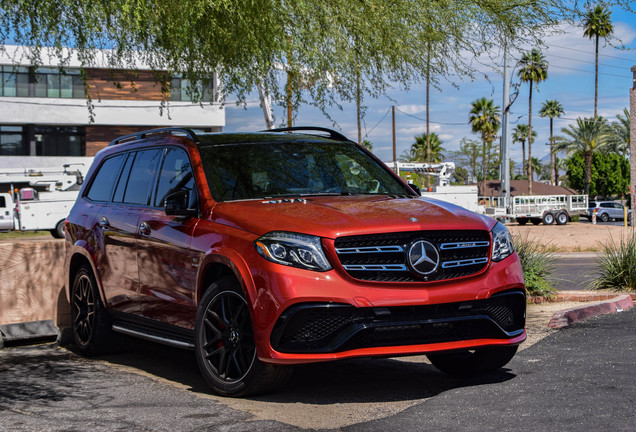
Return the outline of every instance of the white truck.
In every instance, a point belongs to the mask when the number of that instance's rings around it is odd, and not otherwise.
[[[25,231],[34,230],[48,230],[56,238],[64,238],[64,223],[78,195],[80,186],[83,181],[83,175],[79,170],[71,171],[67,164],[62,171],[49,171],[29,169],[17,170],[5,170],[0,173],[0,213],[0,231],[17,230]]]
[[[421,191],[422,196],[436,199],[458,205],[474,212],[478,212],[478,189],[476,185],[464,186],[456,186],[450,185],[450,180],[456,165],[452,162],[429,163],[411,162],[385,162],[385,164],[399,174],[401,172],[414,173],[433,176],[436,184],[427,191]]]
[[[546,225],[551,225],[555,223],[559,225],[563,225],[568,223],[573,215],[582,215],[587,214],[588,208],[588,195],[538,195],[534,196],[518,196],[512,197],[510,205],[505,206],[498,199],[497,205],[484,207],[484,214],[496,218],[515,219],[520,225],[524,225],[530,222],[535,225],[542,223]]]

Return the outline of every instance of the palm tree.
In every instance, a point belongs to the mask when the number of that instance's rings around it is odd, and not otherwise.
[[[485,182],[487,174],[488,160],[488,149],[492,144],[495,138],[500,125],[500,107],[496,106],[493,100],[484,98],[478,99],[471,103],[471,110],[469,114],[469,122],[474,133],[480,134],[482,141],[482,180]]]
[[[568,127],[561,130],[567,137],[557,137],[556,151],[565,151],[569,155],[580,151],[583,155],[585,165],[584,178],[584,193],[589,194],[591,179],[592,155],[602,149],[606,140],[608,128],[607,121],[601,116],[596,118],[578,118],[575,126],[571,124]]]
[[[540,50],[536,49],[532,49],[531,51],[524,54],[519,62],[520,68],[518,74],[522,82],[527,82],[530,84],[529,91],[529,116],[528,120],[529,136],[532,136],[532,101],[533,83],[538,83],[547,79],[547,74],[548,64],[544,56]],[[528,164],[529,194],[532,194],[532,187],[533,173],[532,164]],[[531,143],[532,139],[528,141],[528,160],[532,159]]]
[[[522,144],[522,175],[525,176],[527,175],[527,168],[525,148],[525,143],[529,136],[529,129],[528,125],[524,124],[519,124],[514,128],[512,138],[514,142],[518,142]],[[536,137],[536,131],[533,131],[532,142]]]
[[[443,143],[439,137],[435,132],[431,132],[428,137],[426,133],[414,137],[415,141],[411,146],[410,150],[402,155],[404,159],[415,162],[424,162],[437,163],[443,161],[446,156],[442,153],[446,150],[442,146]],[[428,151],[427,147],[430,148],[430,152]]]
[[[630,137],[630,114],[626,107],[623,109],[623,115],[619,114],[616,116],[618,120],[610,124],[605,150],[607,152],[614,152],[623,155],[629,155],[631,142]]]
[[[583,20],[584,36],[595,40],[595,87],[594,110],[594,118],[597,118],[598,92],[598,66],[599,44],[599,39],[602,38],[607,39],[613,32],[613,26],[611,22],[611,12],[603,5],[597,5],[594,9],[588,10]]]
[[[549,117],[550,121],[550,162],[549,164],[550,168],[554,168],[553,170],[551,169],[550,179],[551,185],[556,185],[555,180],[558,176],[555,159],[556,155],[554,154],[553,147],[554,142],[553,131],[553,119],[556,117],[560,117],[564,112],[563,108],[558,100],[546,100],[543,104],[541,109],[539,113],[541,117]]]

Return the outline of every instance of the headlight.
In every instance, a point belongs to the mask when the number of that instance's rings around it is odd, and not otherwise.
[[[295,233],[278,231],[280,232],[271,232],[261,237],[254,242],[256,249],[261,256],[269,261],[280,264],[290,266],[317,271],[326,271],[332,268],[323,252],[321,242],[319,237]]]
[[[507,229],[504,225],[498,222],[492,229],[493,246],[492,251],[492,261],[498,262],[502,260],[511,255],[514,251],[511,235]]]

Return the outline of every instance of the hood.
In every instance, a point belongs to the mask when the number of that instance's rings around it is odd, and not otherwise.
[[[226,202],[216,204],[212,210],[211,221],[251,232],[259,236],[272,231],[286,231],[304,233],[334,239],[339,236],[389,232],[428,230],[491,230],[496,220],[476,214],[456,205],[428,198],[399,198],[382,195],[378,196],[362,195],[358,196],[336,196],[281,199]]]

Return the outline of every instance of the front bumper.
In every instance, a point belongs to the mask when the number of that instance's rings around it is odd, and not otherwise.
[[[524,333],[526,313],[526,297],[523,291],[513,290],[496,294],[486,299],[431,305],[357,308],[351,305],[332,303],[303,303],[292,306],[280,316],[271,335],[271,345],[274,350],[283,353],[311,353],[318,354],[337,353],[370,348],[433,344],[480,339],[514,339]]]

